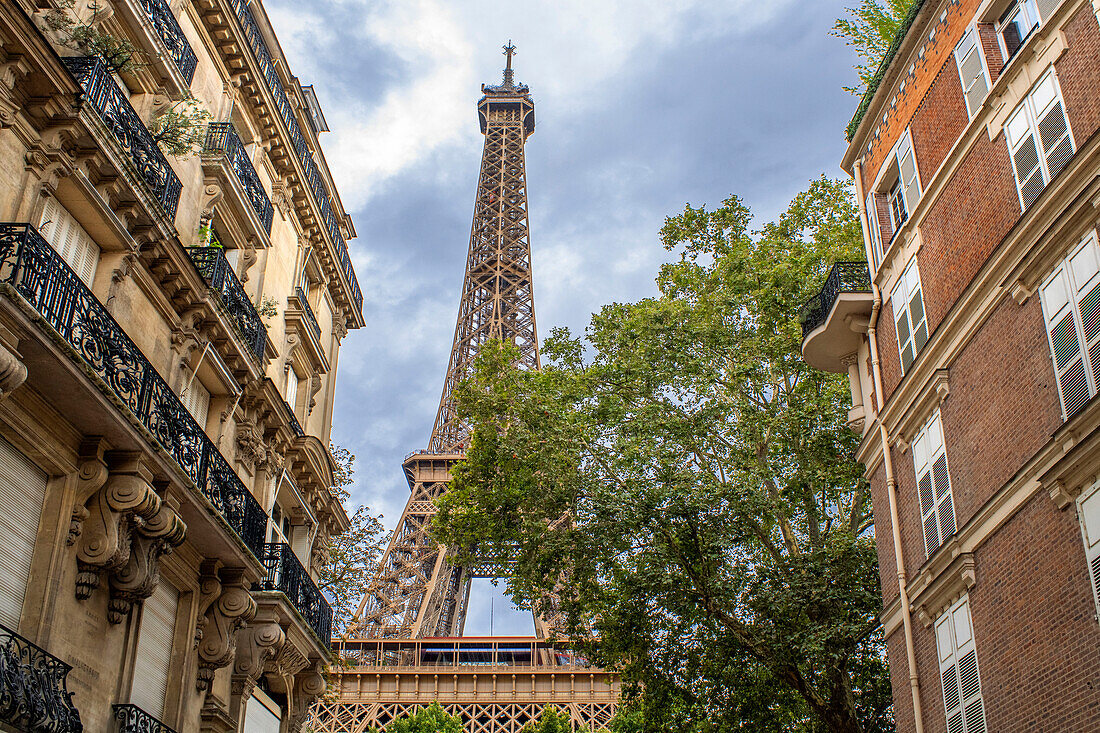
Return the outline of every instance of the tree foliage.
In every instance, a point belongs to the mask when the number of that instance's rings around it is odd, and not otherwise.
[[[860,81],[859,86],[844,89],[861,97],[873,83],[880,65],[901,27],[915,0],[863,0],[858,8],[846,8],[850,17],[836,20],[831,34],[845,40],[855,51],[860,61],[855,67]]]
[[[130,41],[104,30],[102,24],[111,14],[110,8],[102,8],[97,0],[77,4],[76,0],[56,0],[55,5],[44,12],[41,17],[46,30],[51,31],[56,42],[64,48],[89,56],[99,56],[115,74],[130,73],[145,65],[142,56]]]
[[[213,118],[210,112],[204,109],[196,98],[189,95],[182,99],[172,102],[154,114],[149,126],[153,139],[165,153],[177,157],[186,157],[197,153],[201,150],[206,138],[208,124]]]
[[[372,515],[366,506],[360,505],[351,514],[349,531],[329,539],[326,547],[327,561],[322,567],[318,580],[318,587],[328,598],[333,609],[333,631],[337,636],[343,632],[356,609],[366,584],[376,567],[385,545],[386,538],[380,515]],[[354,480],[354,454],[342,447],[331,444],[330,449],[334,459],[333,490],[343,505],[350,499],[350,487]]]
[[[506,555],[516,559],[507,587],[514,600],[549,616],[547,589],[555,588],[573,637],[594,631],[593,660],[622,672],[628,705],[617,724],[619,731],[817,730],[880,731],[892,729],[888,676],[876,613],[881,605],[866,483],[854,458],[858,439],[845,426],[850,396],[845,377],[810,369],[800,355],[799,306],[820,287],[829,262],[862,257],[860,229],[848,185],[821,178],[760,232],[750,231],[750,211],[734,196],[714,210],[689,207],[663,225],[661,241],[679,257],[660,269],[658,297],[607,306],[593,316],[583,339],[557,328],[542,348],[546,364],[539,373],[514,369],[515,348],[498,343],[481,351],[474,374],[455,391],[461,413],[473,428],[473,441],[438,509],[435,532],[465,557]]]
[[[432,702],[429,706],[420,708],[416,712],[396,719],[383,729],[385,733],[464,733],[463,723],[458,716],[448,714],[438,703]]]
[[[538,719],[527,724],[523,728],[521,733],[573,733],[570,716],[567,712],[559,711],[554,705],[547,705],[541,712]],[[589,733],[588,727],[581,725],[575,733]]]

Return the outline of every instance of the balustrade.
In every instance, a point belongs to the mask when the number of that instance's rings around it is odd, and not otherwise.
[[[61,59],[82,88],[81,101],[90,105],[109,129],[136,169],[137,173],[170,218],[174,219],[182,188],[182,184],[153,137],[116,83],[105,63],[99,57],[68,57]]]
[[[235,323],[249,348],[258,361],[262,362],[267,339],[267,331],[253,304],[244,292],[243,287],[226,258],[222,247],[193,247],[187,249],[190,259],[209,286],[218,296]]]
[[[802,309],[802,334],[804,339],[812,332],[825,323],[839,295],[846,292],[871,292],[870,279],[867,262],[838,262],[833,265],[820,292],[805,303]]]
[[[309,328],[317,340],[320,341],[321,335],[321,330],[314,313],[308,301],[305,293],[301,287],[296,287],[296,296]]]
[[[329,195],[315,162],[298,125],[292,106],[286,96],[273,61],[246,0],[229,0],[257,62],[262,76],[273,98],[277,114],[282,121],[291,140],[291,145],[303,170],[307,184],[320,211],[324,226],[334,244],[339,265],[348,283],[355,308],[361,312],[362,296],[346,244],[333,211]]]
[[[331,606],[313,582],[308,573],[287,543],[267,543],[264,549],[263,562],[267,570],[266,578],[258,585],[261,590],[280,591],[285,594],[291,604],[307,622],[326,647],[330,646],[332,617]]]
[[[273,207],[256,170],[248,156],[232,124],[228,122],[218,122],[209,124],[203,153],[223,153],[227,160],[236,178],[243,188],[250,204],[260,221],[266,233],[270,234],[273,217]]]
[[[54,657],[30,641],[0,624],[0,721],[18,730],[36,733],[81,733],[83,729],[79,714],[72,701],[72,693],[67,690],[67,676],[72,667]]]
[[[151,434],[161,448],[169,454],[258,559],[263,555],[268,516],[170,387],[96,297],[31,225],[0,223],[0,283],[13,287],[84,361]]]
[[[176,733],[176,731],[134,704],[112,705],[114,714],[119,723],[118,733]]]
[[[164,0],[139,0],[142,6],[152,23],[155,30],[168,51],[170,57],[187,84],[191,84],[197,65],[197,57],[187,40],[173,13]]]

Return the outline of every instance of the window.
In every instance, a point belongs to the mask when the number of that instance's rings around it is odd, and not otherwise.
[[[998,22],[997,27],[1001,45],[1006,61],[1014,57],[1019,49],[1030,35],[1039,25],[1039,17],[1034,0],[1014,0]]]
[[[1094,597],[1100,618],[1100,484],[1093,487],[1092,491],[1083,493],[1078,500],[1078,513],[1080,520],[1086,555]]]
[[[54,197],[46,198],[46,204],[43,212],[40,229],[43,236],[53,248],[87,286],[91,286],[100,254],[100,248],[69,212]]]
[[[270,697],[261,690],[255,689],[245,705],[244,733],[278,733],[281,729],[281,723],[282,709]]]
[[[873,192],[868,194],[865,207],[869,232],[869,236],[871,243],[872,271],[876,271],[881,263],[883,255],[882,246],[882,237],[878,219],[877,206],[875,194]]]
[[[164,717],[166,696],[171,668],[172,645],[179,597],[179,592],[162,578],[153,593],[142,605],[141,622],[134,665],[133,684],[129,701],[159,720]]]
[[[1097,384],[1100,379],[1100,249],[1097,244],[1097,236],[1094,230],[1057,266],[1041,287],[1041,301],[1047,333],[1057,379],[1064,419],[1068,419],[1077,413],[1097,391]]]
[[[1022,207],[1026,209],[1036,200],[1045,187],[1067,164],[1074,151],[1073,143],[1055,75],[1051,69],[1035,86],[1006,123],[1005,129]]]
[[[897,169],[897,180],[892,187],[890,195],[893,228],[895,232],[903,225],[920,199],[920,185],[910,134],[908,129],[897,145],[895,152],[895,165]]]
[[[202,384],[191,370],[185,367],[183,371],[184,383],[180,398],[184,406],[192,415],[201,427],[205,430],[208,417],[211,394]]]
[[[932,417],[912,441],[912,452],[922,518],[922,524],[927,556],[931,556],[945,541],[955,533],[955,516],[940,414],[938,408]]]
[[[292,412],[296,413],[297,405],[297,398],[299,383],[299,377],[292,366],[288,369],[285,395],[287,404],[290,406]]]
[[[4,440],[0,438],[0,535],[3,539],[2,561],[0,561],[0,623],[14,630],[18,629],[30,574],[36,539],[46,492],[47,476],[29,459]]]
[[[899,352],[903,371],[907,371],[929,338],[917,264],[914,258],[906,268],[894,290],[891,299],[894,314]]]
[[[975,26],[970,27],[956,48],[954,53],[959,73],[969,117],[973,118],[986,96],[990,86],[983,52],[978,32]]]
[[[982,733],[986,731],[978,666],[968,601],[968,597],[964,596],[940,616],[935,625],[936,641],[948,733]]]

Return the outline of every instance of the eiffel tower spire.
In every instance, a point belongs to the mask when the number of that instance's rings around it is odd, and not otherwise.
[[[482,86],[483,96],[478,104],[480,126],[485,139],[474,208],[467,261],[454,337],[438,411],[427,451],[412,453],[403,464],[412,493],[376,574],[370,582],[349,633],[349,637],[400,638],[453,635],[462,631],[471,576],[493,574],[490,568],[468,568],[452,565],[448,552],[432,539],[427,529],[435,510],[432,501],[448,489],[451,465],[464,457],[469,428],[457,418],[452,390],[468,374],[481,347],[493,338],[514,343],[519,349],[518,365],[526,370],[540,368],[533,298],[524,150],[525,141],[534,132],[534,104],[526,85],[514,83],[511,65],[515,49],[510,42],[504,49],[507,60],[502,86]]]
[[[510,41],[504,49],[507,60],[502,86],[482,86],[483,96],[478,105],[481,130],[485,138],[463,287],[453,344],[439,408],[429,444],[429,451],[463,451],[468,429],[457,420],[452,393],[458,382],[468,375],[480,347],[490,339],[509,341],[520,347],[519,367],[537,370],[539,363],[533,295],[527,205],[524,144],[534,130],[534,104],[525,85],[514,85],[512,63],[515,48]]]

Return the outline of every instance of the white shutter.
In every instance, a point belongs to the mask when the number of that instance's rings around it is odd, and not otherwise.
[[[978,666],[967,597],[965,596],[936,620],[935,632],[948,733],[986,733]]]
[[[1019,109],[1006,125],[1006,137],[1010,147],[1015,175],[1022,204],[1025,209],[1035,201],[1045,186],[1034,134],[1032,132],[1026,102]]]
[[[897,152],[897,161],[907,212],[911,215],[920,199],[920,183],[910,134],[907,130],[899,145]]]
[[[179,597],[178,591],[162,578],[152,596],[143,603],[130,701],[158,720],[163,720],[171,663],[172,647]]]
[[[188,368],[184,368],[184,391],[181,396],[181,400],[186,408],[196,420],[202,429],[205,430],[209,411],[210,393]]]
[[[932,418],[914,439],[912,449],[913,460],[918,486],[919,503],[921,508],[922,524],[927,556],[931,556],[945,541],[955,533],[955,516],[940,414],[937,409]]]
[[[872,258],[872,270],[876,272],[882,261],[883,254],[882,249],[882,240],[881,231],[878,220],[876,194],[872,192],[867,195],[865,206],[867,221],[868,231],[871,242]]]
[[[1043,22],[1046,22],[1051,16],[1056,8],[1061,4],[1062,0],[1037,0],[1038,11]]]
[[[101,251],[94,241],[67,210],[57,202],[55,198],[51,197],[47,199],[41,222],[41,232],[44,237],[87,286],[91,286]]]
[[[1041,301],[1056,372],[1064,419],[1068,419],[1077,413],[1096,391],[1097,381],[1100,377],[1100,250],[1094,230],[1048,277],[1041,289]]]
[[[280,709],[262,691],[256,690],[247,702],[245,710],[245,721],[243,733],[280,733],[280,716],[276,711]]]
[[[1074,150],[1067,120],[1053,73],[1048,73],[1046,77],[1036,85],[1030,96],[1034,111],[1037,129],[1048,173],[1047,180],[1052,180],[1065,167],[1072,155]]]
[[[891,297],[895,321],[899,352],[903,372],[907,371],[929,338],[918,270],[914,259],[909,264],[900,278]]]
[[[972,118],[983,102],[989,90],[989,84],[986,73],[984,57],[977,28],[972,26],[968,31],[955,49],[955,57],[958,68],[969,116]]]
[[[0,623],[14,631],[18,630],[46,489],[47,475],[7,442],[0,438],[0,539]]]
[[[298,377],[292,366],[287,373],[286,396],[286,402],[290,407],[292,412],[296,413],[297,405],[296,406],[299,381]]]
[[[1093,593],[1098,612],[1098,618],[1100,618],[1100,486],[1093,488],[1092,493],[1084,492],[1078,500],[1078,511],[1082,529],[1082,533]]]

